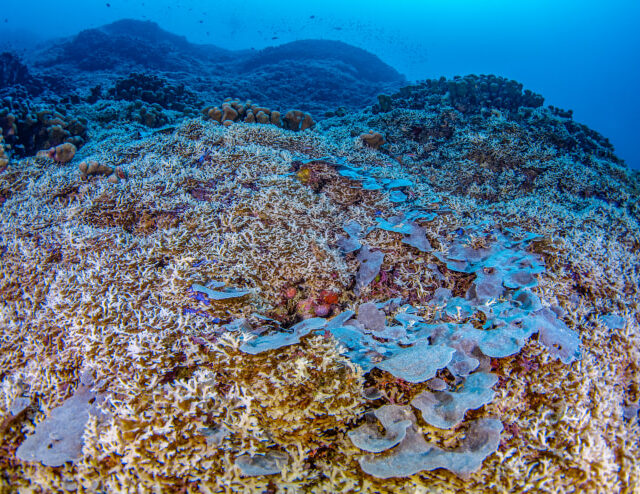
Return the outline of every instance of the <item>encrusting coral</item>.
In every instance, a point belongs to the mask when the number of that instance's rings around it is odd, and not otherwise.
[[[7,197],[0,212],[0,324],[3,329],[0,394],[0,485],[7,489],[94,492],[474,492],[535,491],[634,492],[640,484],[637,456],[640,431],[633,407],[638,401],[638,233],[637,217],[604,202],[574,197],[588,208],[567,207],[550,193],[544,206],[525,194],[501,204],[443,189],[449,169],[418,173],[417,166],[403,167],[387,153],[361,145],[356,117],[344,128],[293,133],[272,125],[218,125],[194,119],[140,141],[124,141],[125,129],[113,129],[101,144],[84,145],[85,172],[30,158],[0,174],[0,194]],[[80,457],[57,468],[15,452],[74,397],[81,396],[91,374],[91,393],[101,397],[100,415],[88,413]],[[91,161],[112,169],[127,164],[128,179],[115,185],[86,177]],[[432,368],[406,366],[413,353],[437,352]],[[379,127],[396,147],[398,136],[381,112]],[[493,345],[482,346],[489,334],[501,341],[499,354]]]

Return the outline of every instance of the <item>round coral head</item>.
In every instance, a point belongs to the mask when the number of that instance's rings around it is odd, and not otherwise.
[[[331,310],[331,306],[328,304],[323,304],[315,307],[315,315],[318,317],[324,317],[328,316]]]
[[[327,304],[336,304],[338,301],[339,296],[338,293],[330,291],[324,290],[320,293],[322,301],[323,301]]]
[[[285,291],[285,297],[288,299],[292,299],[296,296],[297,292],[297,289],[294,287],[288,287]]]

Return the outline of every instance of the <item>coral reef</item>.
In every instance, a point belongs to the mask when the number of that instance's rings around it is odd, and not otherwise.
[[[38,151],[46,150],[64,143],[73,144],[76,148],[80,148],[88,138],[87,129],[88,123],[87,119],[81,116],[74,116],[65,105],[52,106],[48,105],[34,105],[29,98],[21,99],[6,97],[0,103],[0,128],[2,128],[8,153],[12,157],[18,158],[35,155]]]
[[[139,100],[134,103],[129,104],[126,108],[126,114],[125,121],[137,122],[147,127],[154,128],[159,128],[169,123],[171,117],[167,114],[159,104],[146,105]]]
[[[83,71],[120,70],[129,71],[141,68],[164,71],[178,71],[203,70],[205,64],[217,61],[224,61],[232,58],[233,52],[211,45],[195,45],[190,43],[183,37],[172,34],[160,28],[155,22],[124,19],[93,29],[87,29],[72,37],[47,46],[38,53],[35,61],[36,65],[44,67],[58,67],[63,65],[69,68],[77,68]]]
[[[147,103],[160,103],[164,108],[179,110],[183,104],[189,116],[193,116],[192,110],[201,106],[194,101],[218,101],[229,95],[241,95],[255,101],[268,102],[272,108],[297,108],[318,117],[335,110],[336,105],[353,110],[374,101],[377,93],[395,91],[405,82],[404,77],[373,54],[345,43],[325,40],[307,40],[259,50],[230,51],[213,45],[198,45],[165,31],[152,22],[123,20],[97,28],[86,30],[75,36],[50,44],[25,60],[35,78],[50,87],[56,87],[58,93],[79,95],[94,104],[100,97],[107,99],[122,97],[128,100],[139,99]],[[155,81],[142,78],[159,78],[166,89],[157,86]],[[175,91],[175,99],[165,98],[171,91]],[[65,73],[64,82],[57,76]]]
[[[205,119],[209,119],[227,126],[237,122],[270,124],[290,130],[295,131],[303,131],[315,127],[315,122],[310,114],[297,110],[288,110],[282,118],[279,111],[274,110],[254,104],[251,100],[247,100],[243,103],[238,99],[226,98],[223,102],[220,108],[216,106],[212,107],[208,106],[201,111]]]
[[[9,163],[9,158],[5,150],[3,134],[0,128],[0,171],[4,171],[4,170],[7,166]]]
[[[391,67],[383,62],[376,56],[364,50],[339,41],[325,40],[299,40],[274,47],[270,47],[260,51],[243,62],[242,68],[246,71],[255,70],[266,65],[273,65],[294,60],[302,60],[306,62],[313,60],[334,60],[349,68],[357,74],[358,79],[377,82],[394,82],[399,81],[404,82],[404,77]]]
[[[640,433],[637,417],[638,294],[638,218],[627,204],[616,208],[603,198],[557,195],[554,183],[539,187],[540,199],[524,193],[499,202],[443,186],[443,177],[462,167],[454,160],[436,174],[392,159],[400,145],[416,146],[379,113],[371,127],[384,129],[392,148],[376,150],[363,145],[356,130],[362,115],[350,115],[342,126],[319,124],[313,132],[287,132],[275,125],[220,125],[196,119],[140,139],[125,139],[128,129],[116,128],[100,142],[87,142],[81,168],[44,166],[42,160],[28,159],[0,174],[2,261],[0,321],[4,329],[0,398],[3,486],[49,491],[76,489],[85,492],[230,491],[381,492],[537,490],[543,484],[560,491],[635,491],[640,483],[640,473],[635,461]],[[98,416],[85,410],[77,416],[85,421],[80,454],[76,434],[62,465],[35,451],[30,444],[53,419],[89,392],[101,397]],[[600,182],[617,181],[617,194],[633,196],[638,179],[613,164],[600,170]],[[127,163],[130,178],[116,187],[90,177],[89,168],[112,170]],[[577,167],[581,151],[569,155]]]
[[[86,180],[90,177],[101,176],[108,177],[108,181],[112,183],[118,183],[119,181],[127,178],[127,174],[121,166],[112,167],[108,165],[102,164],[96,161],[91,160],[87,162],[83,161],[78,165],[78,169],[80,170],[82,178]]]
[[[517,82],[493,75],[483,75],[479,76],[472,74],[463,77],[457,76],[452,79],[431,79],[415,85],[405,86],[392,96],[382,95],[378,97],[379,103],[373,106],[373,113],[387,112],[394,108],[426,109],[430,106],[437,106],[446,103],[463,113],[476,113],[482,108],[493,108],[508,111],[517,111],[519,107],[537,108],[542,106],[544,101],[543,97],[528,90],[523,90],[523,85]]]
[[[17,56],[11,53],[5,52],[0,54],[0,94],[9,88],[13,89],[17,86],[20,86],[31,93],[37,93],[42,91],[43,85],[32,76],[27,67]]]
[[[360,135],[360,137],[366,145],[374,149],[377,149],[385,143],[385,139],[381,134],[377,132],[369,131],[368,133],[364,133]]]
[[[639,490],[640,328],[640,174],[627,170],[606,138],[574,120],[570,110],[543,107],[543,98],[502,77],[473,75],[420,82],[396,91],[403,78],[371,54],[340,43],[309,40],[251,53],[190,44],[150,23],[122,21],[59,42],[25,65],[14,57],[0,56],[0,78],[11,86],[1,93],[0,124],[0,492],[396,492],[635,492]],[[72,89],[54,85],[48,77],[63,70]],[[196,116],[201,101],[223,101]],[[221,98],[240,93],[249,100]]]
[[[609,141],[598,133],[547,108],[521,106],[514,110],[502,110],[490,107],[461,111],[453,107],[440,91],[431,92],[432,85],[426,84],[405,90],[405,96],[394,99],[394,109],[388,113],[363,114],[362,123],[351,116],[335,117],[319,122],[319,130],[341,138],[348,138],[372,131],[384,135],[389,158],[400,163],[413,173],[428,175],[436,192],[452,192],[479,200],[497,203],[504,200],[537,196],[543,202],[553,194],[560,194],[571,202],[589,198],[600,199],[631,211],[635,203],[632,198],[638,193],[637,184],[628,181],[624,163],[617,158]]]
[[[116,80],[114,86],[108,90],[108,97],[110,98],[135,102],[140,101],[151,105],[156,104],[164,108],[192,114],[195,116],[197,109],[201,104],[196,95],[182,84],[172,84],[164,78],[152,74],[138,73],[133,73],[126,77]]]
[[[60,164],[64,164],[72,160],[77,150],[73,144],[69,143],[63,143],[51,148],[47,150],[38,152],[36,156],[41,157],[47,157],[52,159],[56,162]]]

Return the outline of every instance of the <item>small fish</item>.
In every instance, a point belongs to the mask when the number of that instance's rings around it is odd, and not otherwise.
[[[278,36],[274,36],[270,39],[275,40],[279,39],[279,37]]]
[[[313,19],[315,18],[315,15],[312,15],[308,18]]]
[[[111,4],[110,3],[106,3],[106,7],[109,7],[107,8],[111,7]]]

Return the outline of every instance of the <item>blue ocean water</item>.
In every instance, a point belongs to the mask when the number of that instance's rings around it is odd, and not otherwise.
[[[640,2],[629,0],[606,2],[572,0],[560,2],[550,0],[511,2],[497,0],[485,1],[381,1],[267,2],[252,0],[228,2],[149,0],[104,0],[100,1],[70,0],[61,3],[39,0],[26,2],[5,2],[0,19],[0,49],[22,50],[54,37],[71,36],[84,29],[100,26],[124,18],[155,21],[167,31],[186,36],[190,42],[214,44],[229,49],[259,49],[301,39],[315,38],[341,40],[372,52],[412,80],[469,74],[495,74],[519,81],[527,88],[543,95],[547,104],[574,110],[574,119],[591,127],[610,139],[618,155],[631,167],[640,169],[640,149],[636,144],[640,109],[640,65],[639,61],[640,35],[637,26],[640,15]]]

